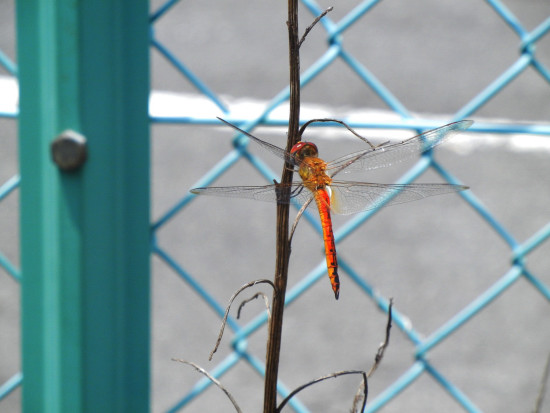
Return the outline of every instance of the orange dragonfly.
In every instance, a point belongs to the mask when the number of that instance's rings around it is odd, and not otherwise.
[[[314,200],[319,212],[323,235],[328,275],[336,298],[338,299],[340,286],[336,250],[332,228],[331,213],[346,215],[377,208],[384,205],[392,205],[421,199],[426,197],[465,190],[467,186],[442,183],[387,184],[349,181],[339,181],[333,179],[336,174],[369,170],[385,167],[422,153],[449,139],[452,135],[470,127],[474,121],[465,120],[448,124],[397,143],[386,142],[376,146],[365,140],[371,146],[367,149],[346,155],[329,162],[324,161],[318,157],[317,146],[310,142],[299,142],[294,145],[290,152],[264,141],[218,117],[224,123],[245,135],[265,149],[292,165],[295,171],[300,175],[302,182],[291,182],[287,188],[281,184],[258,186],[205,187],[191,189],[191,193],[195,194],[242,198],[283,203],[288,203],[294,200],[303,205]]]

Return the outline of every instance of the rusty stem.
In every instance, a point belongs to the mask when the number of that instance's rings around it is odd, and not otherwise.
[[[272,302],[272,315],[270,325],[266,353],[266,364],[264,398],[264,413],[272,413],[276,412],[278,373],[285,299],[290,251],[289,232],[289,204],[277,204],[277,224],[275,286],[275,291]],[[290,109],[287,148],[288,152],[298,140],[300,105],[300,77],[298,23],[298,0],[288,0],[288,21],[290,84]],[[285,163],[282,174],[281,183],[290,183],[292,179],[292,165]]]

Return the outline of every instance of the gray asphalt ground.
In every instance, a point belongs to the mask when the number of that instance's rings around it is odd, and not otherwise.
[[[511,250],[486,223],[456,195],[447,195],[384,209],[338,246],[338,253],[384,296],[394,298],[395,305],[425,337],[431,334],[504,275],[510,267]],[[517,59],[518,38],[483,1],[467,0],[459,2],[427,0],[413,2],[386,0],[344,34],[346,50],[355,55],[413,112],[437,114],[443,122]],[[550,304],[524,280],[520,280],[494,302],[429,353],[430,362],[484,412],[531,412],[535,403],[546,358],[550,351]],[[286,85],[288,76],[285,2],[236,0],[231,2],[207,0],[181,2],[155,25],[156,33],[206,84],[229,103],[250,98],[268,101]],[[265,202],[204,198],[197,199],[158,233],[159,243],[223,304],[235,290],[250,280],[273,277],[276,207]],[[289,389],[334,371],[369,368],[377,348],[384,336],[385,316],[342,270],[340,299],[335,301],[326,276],[288,308],[285,317],[280,377]],[[437,159],[471,190],[520,243],[550,221],[550,150],[540,145],[520,148],[513,143],[527,141],[525,137],[470,135],[458,138],[438,150]],[[229,329],[212,363],[207,361],[221,321],[159,258],[153,256],[152,412],[165,411],[190,390],[199,376],[192,368],[170,361],[174,357],[187,359],[212,370],[229,352]],[[221,127],[158,125],[152,126],[152,220],[157,219],[187,192],[193,184],[230,150],[231,131]],[[494,117],[518,122],[547,121],[550,113],[550,87],[531,69],[472,117],[475,121]],[[302,91],[304,104],[319,104],[338,115],[356,109],[386,109],[379,99],[340,62]],[[19,286],[0,270],[0,384],[19,370]],[[385,412],[462,412],[461,407],[426,373],[381,411]],[[413,345],[395,326],[383,363],[369,382],[371,400],[402,375],[413,363]],[[359,380],[348,376],[307,389],[299,398],[313,412],[348,412]],[[289,283],[291,287],[323,260],[321,240],[304,220],[294,236]],[[221,379],[245,412],[261,411],[264,381],[244,361]],[[0,251],[18,265],[17,193],[0,202]],[[16,123],[0,118],[0,184],[17,172]],[[152,52],[152,88],[194,94],[195,90],[156,53]],[[550,2],[513,0],[505,2],[529,31],[550,16]],[[337,128],[317,139],[313,129],[308,138],[319,143],[321,154],[331,159],[357,149],[359,144]],[[189,412],[230,412],[231,404],[219,390],[212,388],[182,411]],[[13,1],[0,0],[0,49],[14,57]],[[250,166],[240,161],[216,185],[252,185],[264,182]],[[550,246],[547,242],[528,257],[530,270],[550,285]],[[303,71],[325,50],[323,29],[313,30],[301,50]],[[247,347],[260,361],[264,359],[266,328],[254,333]],[[330,18],[339,21],[358,1],[321,2],[322,7],[335,6]],[[411,163],[364,177],[383,182],[393,182]],[[20,390],[0,403],[0,412],[20,411]],[[283,147],[284,131],[262,129],[255,134]],[[254,318],[264,307],[260,300],[245,307],[242,324]],[[550,42],[546,36],[538,45],[537,56],[550,66]],[[281,169],[280,161],[254,148],[276,172]],[[302,7],[301,28],[308,26],[313,17]],[[432,171],[421,179],[427,182],[441,181]],[[335,217],[336,231],[349,218]],[[548,396],[543,411],[550,412]]]

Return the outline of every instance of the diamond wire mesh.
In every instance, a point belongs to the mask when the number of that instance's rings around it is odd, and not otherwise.
[[[375,411],[396,397],[419,377],[429,376],[436,382],[467,411],[479,411],[478,407],[428,357],[449,335],[458,330],[475,315],[489,306],[521,278],[527,280],[546,300],[550,300],[550,292],[542,274],[532,271],[527,265],[528,258],[540,247],[547,244],[550,233],[550,224],[545,224],[520,243],[476,196],[474,191],[462,194],[463,199],[472,207],[508,246],[511,257],[511,267],[476,298],[472,300],[459,312],[437,328],[427,337],[413,327],[398,306],[394,314],[394,323],[414,345],[414,360],[407,371],[369,402],[368,411]],[[328,49],[317,61],[306,68],[303,75],[304,86],[315,79],[325,68],[338,59],[350,67],[393,110],[400,115],[401,121],[370,122],[350,121],[352,127],[423,128],[438,125],[442,122],[415,116],[353,55],[344,49],[345,43],[341,35],[379,2],[360,2],[350,13],[336,23],[329,18],[322,22],[328,34]],[[488,5],[511,27],[520,40],[520,57],[450,118],[457,119],[472,115],[529,67],[549,82],[548,69],[535,53],[535,44],[545,37],[550,27],[550,18],[545,19],[531,31],[527,31],[513,14],[500,2],[487,1]],[[224,308],[213,294],[201,286],[200,279],[189,271],[157,241],[162,229],[173,221],[178,213],[192,201],[192,196],[186,195],[176,202],[171,209],[153,223],[153,253],[175,271],[221,318]],[[260,114],[250,118],[232,116],[230,108],[180,61],[153,35],[151,43],[230,119],[248,130],[259,124],[280,125],[280,121],[268,115],[287,99],[287,91],[283,90],[268,104]],[[266,323],[266,316],[260,315],[243,325],[230,316],[228,325],[235,332],[231,341],[234,349],[213,371],[215,376],[222,376],[243,359],[261,374],[263,364],[247,347],[247,340]],[[218,163],[197,185],[206,185],[219,177],[232,165],[245,158],[269,180],[276,177],[265,164],[244,146],[238,146]],[[341,268],[382,310],[387,311],[387,297],[377,291],[374,285],[369,282],[362,271],[355,268],[346,259],[341,259]],[[475,131],[512,132],[549,134],[550,128],[544,124],[503,124],[477,122]],[[288,294],[289,303],[301,297],[307,288],[325,275],[324,263],[321,263],[307,274]],[[425,159],[403,177],[403,182],[412,181],[427,168],[431,168],[450,182],[456,182],[450,172],[432,159]],[[340,242],[376,213],[371,212],[352,219],[336,232],[336,240]],[[214,119],[207,117],[170,118],[152,115],[153,122],[212,124]],[[209,384],[204,380],[170,409],[176,410],[200,394]],[[0,189],[0,202],[16,189],[19,181],[16,174],[4,182]],[[17,373],[0,387],[0,397],[5,397],[21,383],[21,375]],[[5,272],[17,281],[20,277],[16,267],[2,255],[0,264]],[[153,25],[177,3],[173,0],[152,15],[151,21]],[[314,16],[322,10],[314,2],[302,1]],[[301,403],[296,402],[293,406],[296,411],[308,411]],[[319,231],[319,225],[311,216],[308,221]],[[9,70],[10,66],[2,53],[2,64]]]
[[[409,318],[397,308],[394,312],[394,323],[413,344],[413,361],[408,369],[390,385],[369,401],[367,411],[377,411],[399,395],[420,377],[429,376],[466,411],[481,411],[474,401],[429,357],[447,337],[459,330],[477,314],[488,307],[521,278],[527,280],[546,300],[550,300],[550,290],[542,275],[531,272],[526,262],[529,252],[546,241],[550,234],[548,223],[523,242],[519,242],[488,208],[478,199],[474,190],[460,194],[462,198],[508,246],[511,257],[511,267],[478,296],[465,304],[463,308],[436,328],[426,337],[410,323]],[[327,35],[327,48],[318,58],[303,69],[302,87],[306,87],[337,61],[342,62],[376,94],[400,118],[386,122],[349,119],[349,123],[353,128],[370,127],[393,128],[405,127],[420,130],[445,123],[415,115],[391,93],[390,88],[382,82],[362,63],[360,58],[346,49],[343,34],[368,13],[379,1],[360,2],[337,22],[330,15],[321,21]],[[450,117],[450,121],[472,116],[529,68],[533,68],[547,86],[550,79],[547,66],[537,57],[535,45],[550,29],[548,17],[532,30],[526,30],[518,19],[499,1],[487,1],[488,5],[516,34],[520,42],[519,57]],[[252,116],[234,115],[232,109],[201,81],[158,40],[153,35],[153,46],[164,56],[231,121],[248,131],[259,125],[278,125],[282,123],[274,112],[288,99],[288,89],[284,89],[270,100],[260,112]],[[263,364],[247,347],[247,340],[267,322],[267,316],[263,313],[244,325],[230,317],[228,324],[234,335],[231,340],[232,350],[213,370],[216,377],[221,377],[242,360],[250,364],[253,369],[262,374]],[[278,178],[264,162],[249,151],[241,136],[236,136],[233,142],[235,148],[214,165],[194,186],[209,186],[240,160],[248,160],[268,182]],[[191,286],[219,316],[223,316],[223,305],[201,285],[197,275],[193,275],[180,260],[157,243],[155,238],[152,251]],[[375,285],[368,281],[363,272],[341,257],[341,269],[385,312],[388,308],[388,297],[378,292]],[[510,124],[477,122],[472,129],[479,132],[518,133],[539,133],[548,135],[550,128],[545,124]],[[431,158],[421,160],[399,180],[403,183],[413,182],[429,168],[451,183],[460,183],[446,167]],[[288,305],[299,299],[319,279],[325,277],[326,270],[322,261],[298,282],[287,294]],[[194,197],[187,193],[152,224],[154,234],[192,203]],[[339,244],[376,213],[375,209],[351,219],[334,233]],[[168,123],[211,124],[216,120],[206,114],[196,117],[153,116],[153,122]],[[209,386],[208,380],[202,380],[168,410],[176,411],[185,406]],[[303,0],[302,4],[315,16],[324,10],[313,1]],[[169,2],[154,15],[153,22],[161,18],[176,2]],[[317,221],[309,215],[309,222],[320,235],[321,230]],[[293,407],[297,411],[309,411],[298,401]],[[280,394],[285,396],[287,389],[281,384]]]
[[[3,97],[0,109],[0,120],[2,132],[2,142],[0,148],[2,155],[2,164],[0,168],[0,214],[2,214],[2,234],[0,248],[0,300],[2,304],[0,308],[0,340],[3,350],[2,355],[9,353],[11,361],[0,364],[6,368],[0,377],[0,410],[4,399],[18,389],[22,382],[22,373],[17,371],[19,367],[18,334],[17,328],[19,313],[17,306],[19,305],[18,294],[21,275],[18,267],[17,232],[17,192],[20,182],[20,178],[17,172],[16,157],[16,142],[14,126],[10,119],[16,118],[17,112],[12,103],[15,92],[13,82],[5,81],[0,88]],[[3,80],[16,76],[16,65],[4,51],[0,50],[0,76],[4,75]],[[9,30],[13,28],[13,24],[4,24],[3,37],[10,38]],[[10,14],[10,6],[6,5],[2,10]]]

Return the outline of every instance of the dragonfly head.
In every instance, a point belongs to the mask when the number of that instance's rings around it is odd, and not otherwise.
[[[304,142],[300,141],[293,146],[290,153],[300,160],[302,160],[307,157],[318,157],[318,151],[317,147],[314,143],[308,142]]]

